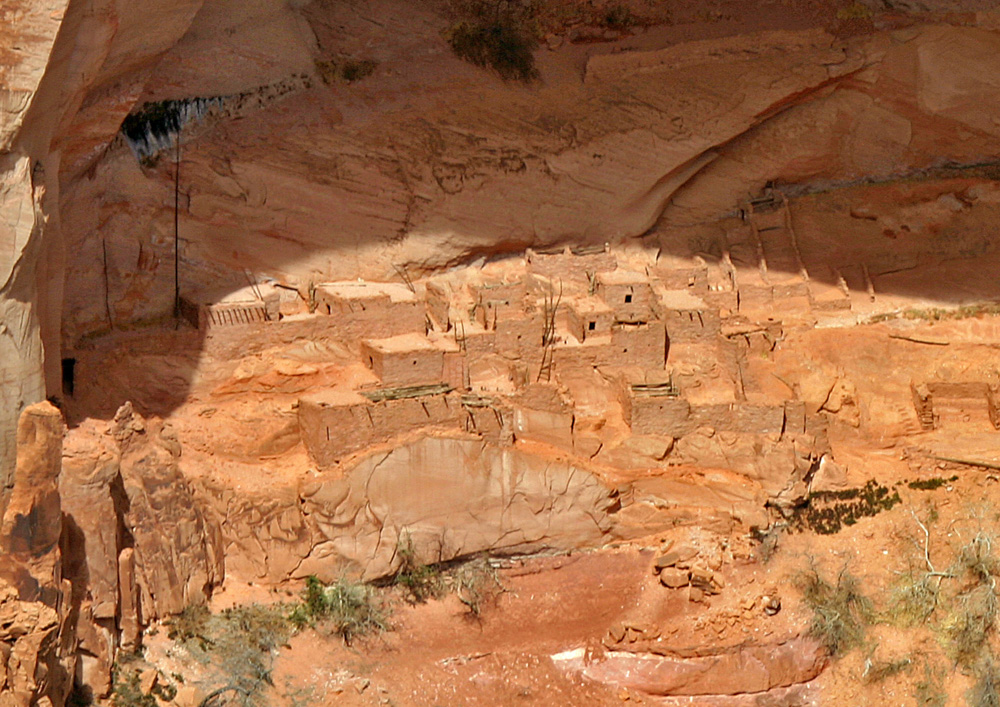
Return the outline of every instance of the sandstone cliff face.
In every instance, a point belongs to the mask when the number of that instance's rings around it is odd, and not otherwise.
[[[177,462],[181,449],[171,434],[157,423],[148,424],[127,404],[120,409],[111,426],[91,437],[73,436],[63,459],[59,484],[67,526],[64,532],[65,571],[73,586],[79,659],[78,679],[98,696],[109,693],[111,669],[118,648],[136,650],[141,629],[157,618],[175,614],[190,605],[204,603],[224,577],[218,528],[207,522],[186,481],[178,474]]]
[[[983,107],[997,100],[989,78],[996,70],[997,34],[976,27],[928,26],[841,40],[821,30],[765,32],[654,49],[654,30],[631,41],[630,51],[562,49],[540,55],[544,83],[527,89],[503,84],[458,64],[435,34],[424,35],[432,53],[417,60],[386,39],[376,74],[354,85],[329,88],[311,75],[311,87],[279,99],[280,109],[248,113],[235,125],[223,117],[206,127],[190,126],[182,161],[182,288],[196,293],[205,272],[236,287],[243,267],[306,290],[309,282],[360,276],[383,279],[394,276],[393,265],[426,271],[493,253],[564,242],[603,243],[647,234],[668,253],[686,254],[690,235],[683,229],[733,211],[738,200],[770,180],[807,183],[885,177],[948,160],[971,163],[999,152],[998,129]],[[73,188],[74,249],[82,256],[70,269],[71,292],[108,292],[112,320],[123,321],[166,312],[172,295],[172,167],[166,157],[156,169],[142,169],[122,145],[98,165],[94,181],[78,181]],[[107,308],[101,297],[67,299],[67,333],[109,325]],[[178,45],[171,67],[190,79],[202,54]],[[400,105],[403,76],[422,81],[433,71],[436,84]],[[428,22],[416,9],[375,5],[379,21],[394,12]],[[107,195],[107,205],[97,212],[81,207],[99,192]],[[958,87],[940,80],[957,72],[968,78]],[[345,17],[360,34],[375,31]],[[104,245],[86,235],[98,230],[106,235]],[[264,71],[257,82],[264,87],[274,76]]]
[[[78,171],[81,152],[86,167],[110,141],[144,85],[152,61],[176,42],[186,29],[201,2],[118,4],[110,1],[56,2],[17,2],[5,7],[0,44],[0,219],[0,343],[0,483],[9,488],[15,455],[14,432],[18,413],[26,405],[58,393],[64,260],[59,201],[65,155]],[[154,21],[156,33],[145,31],[147,21]]]
[[[60,542],[63,526],[58,485],[64,427],[61,414],[47,402],[27,407],[21,416],[17,432],[18,456],[13,486],[5,499],[0,527],[0,705],[63,704],[71,688],[75,665],[75,627],[72,622],[71,584],[63,576]]]
[[[85,419],[63,451],[60,414],[38,401],[61,394],[60,349],[75,350],[85,335],[167,315],[173,308],[175,255],[185,296],[208,304],[251,281],[273,280],[307,300],[316,281],[431,273],[536,247],[642,243],[646,273],[673,257],[700,266],[690,282],[720,310],[740,309],[736,271],[762,271],[764,240],[737,242],[747,225],[721,219],[770,180],[798,184],[797,237],[785,223],[796,257],[770,263],[776,274],[834,267],[839,307],[851,288],[836,267],[856,266],[874,301],[875,284],[905,295],[914,283],[899,274],[931,259],[975,261],[994,247],[977,229],[999,201],[994,188],[963,183],[866,200],[847,189],[837,216],[811,190],[957,163],[992,162],[999,157],[1000,16],[983,2],[908,2],[924,18],[882,17],[857,34],[831,20],[740,30],[697,23],[698,38],[682,41],[685,27],[648,27],[586,43],[555,31],[538,54],[541,82],[510,85],[455,58],[440,34],[448,19],[437,4],[382,0],[359,3],[216,0],[52,1],[5,5],[0,40],[0,688],[0,704],[63,703],[73,678],[106,695],[115,651],[135,648],[149,622],[205,600],[227,574],[246,581],[280,582],[313,574],[330,581],[346,570],[366,578],[384,577],[399,565],[398,544],[408,539],[425,563],[475,555],[591,547],[675,526],[728,531],[768,523],[765,502],[788,508],[815,486],[844,484],[823,429],[786,431],[787,410],[769,406],[778,428],[751,433],[714,424],[712,409],[687,420],[683,435],[625,435],[623,413],[587,412],[584,392],[575,411],[516,408],[516,442],[442,431],[388,439],[341,465],[301,450],[297,397],[311,386],[336,385],[354,373],[287,362],[267,379],[242,370],[203,398],[211,402],[251,390],[275,395],[265,408],[222,417],[214,439],[208,404],[181,430],[124,405],[110,424]],[[691,399],[731,415],[738,406],[792,399],[841,433],[897,438],[921,430],[903,374],[866,382],[864,368],[830,354],[811,359],[753,348],[754,364],[701,377]],[[168,415],[205,371],[200,338],[182,360],[158,349],[130,361],[123,385],[108,379],[100,408],[133,401]],[[119,131],[126,116],[145,103],[169,99],[185,104],[181,132],[128,140]],[[326,85],[316,64],[334,55],[377,60],[375,73],[361,82]],[[692,677],[662,662],[639,680],[652,693],[705,690],[703,672]],[[496,374],[500,391],[525,374],[524,362],[482,357],[469,366]],[[283,456],[294,472],[258,483],[240,478]],[[283,346],[331,329],[304,320],[274,339]],[[989,366],[945,371],[988,388]],[[821,667],[816,653],[788,669],[804,681]],[[171,148],[181,142],[179,207],[175,207]],[[222,445],[235,473],[218,475],[211,455]],[[333,341],[321,361],[337,358],[358,342]],[[913,369],[929,380],[941,366],[936,359]],[[272,341],[232,344],[233,358]],[[921,238],[899,253],[885,245],[896,238]],[[719,659],[723,672],[754,657]],[[741,263],[732,244],[757,252]],[[807,310],[817,299],[798,282]]]
[[[445,19],[432,5],[371,1],[362,14],[330,2],[302,8],[275,2],[147,2],[121,7],[98,1],[18,6],[8,35],[10,60],[3,79],[4,229],[3,326],[5,411],[59,391],[60,330],[72,342],[83,332],[167,313],[172,305],[171,168],[140,169],[117,132],[123,118],[140,100],[219,98],[220,119],[185,129],[182,222],[185,289],[195,292],[210,277],[224,290],[242,283],[245,268],[305,290],[314,279],[391,274],[394,266],[432,268],[494,252],[570,240],[598,242],[640,235],[659,222],[655,235],[666,251],[676,250],[690,238],[676,228],[731,211],[736,198],[769,180],[812,181],[888,175],[946,160],[979,161],[997,153],[997,128],[986,107],[995,101],[996,16],[973,3],[916,3],[912,12],[970,10],[976,27],[914,25],[843,39],[819,29],[801,28],[677,44],[671,29],[653,28],[609,44],[566,44],[538,53],[543,82],[529,87],[512,86],[455,59],[439,35]],[[375,75],[356,85],[324,86],[313,64],[331,53],[369,55],[380,63]],[[2,429],[4,477],[10,481],[14,421],[9,412]],[[64,298],[63,248],[74,253]]]

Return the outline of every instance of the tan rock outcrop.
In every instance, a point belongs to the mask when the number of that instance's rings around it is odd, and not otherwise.
[[[0,530],[0,705],[16,707],[46,703],[62,705],[71,688],[75,662],[75,627],[71,622],[71,586],[63,577],[60,545],[63,523],[58,487],[64,426],[61,413],[48,402],[26,407],[20,418],[17,437],[17,464],[12,487],[4,505]]]
[[[178,469],[179,447],[160,425],[147,424],[127,403],[116,414],[111,433],[119,443],[121,451],[120,474],[125,497],[122,518],[125,529],[125,546],[134,548],[135,575],[139,596],[140,618],[145,625],[155,618],[177,613],[190,604],[204,601],[213,586],[222,582],[224,569],[218,529],[207,522],[190,487]]]
[[[267,496],[206,489],[214,496],[211,504],[219,518],[225,540],[227,573],[247,579],[275,581],[312,574],[331,582],[349,569],[371,579],[393,573],[400,561],[396,547],[408,538],[421,562],[440,562],[484,552],[507,553],[592,546],[606,536],[611,527],[612,493],[595,475],[569,463],[536,456],[511,448],[500,448],[475,438],[427,437],[391,450],[370,454],[345,471],[334,470],[303,479],[298,490],[269,490]]]
[[[553,657],[562,668],[579,671],[587,679],[637,690],[653,695],[672,696],[723,696],[750,693],[763,694],[773,690],[807,682],[815,678],[826,665],[828,657],[824,648],[812,639],[795,638],[782,643],[739,647],[726,652],[700,657],[675,657],[668,654],[643,654],[615,651],[588,661],[581,652],[562,654]]]

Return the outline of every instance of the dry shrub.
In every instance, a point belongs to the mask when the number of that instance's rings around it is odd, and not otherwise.
[[[835,656],[863,642],[867,624],[873,619],[873,609],[871,601],[861,593],[858,579],[844,569],[838,575],[834,584],[821,577],[815,568],[796,577],[796,583],[803,594],[803,598],[814,613],[809,632],[827,648],[831,655]]]
[[[450,579],[457,597],[467,608],[472,615],[478,617],[481,613],[483,606],[488,603],[495,602],[505,590],[496,570],[486,558],[479,558],[465,563],[458,567],[453,573]]]

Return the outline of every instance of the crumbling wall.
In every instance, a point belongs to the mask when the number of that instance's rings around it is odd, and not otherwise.
[[[441,394],[374,402],[355,396],[344,398],[306,398],[299,401],[298,414],[301,436],[312,459],[322,468],[330,467],[351,454],[375,445],[384,443],[403,434],[425,428],[438,427],[464,429],[467,416],[457,394]]]
[[[623,322],[647,322],[655,317],[653,309],[653,293],[648,279],[644,279],[637,275],[633,276],[620,275],[617,271],[598,275],[596,292],[614,312],[615,320]]]
[[[560,252],[546,253],[528,250],[526,254],[529,273],[543,277],[553,282],[584,282],[589,284],[589,280],[599,273],[609,272],[617,268],[617,260],[610,250],[603,248],[597,249],[580,249],[572,250],[568,248]]]
[[[631,433],[638,435],[666,435],[676,438],[680,438],[700,428],[760,435],[779,434],[785,429],[786,405],[755,405],[743,403],[731,403],[700,405],[692,405],[682,397],[660,396],[633,394],[631,405]],[[804,430],[806,425],[804,410],[793,405],[789,410],[794,425]]]

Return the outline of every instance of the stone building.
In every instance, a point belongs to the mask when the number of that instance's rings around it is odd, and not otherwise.
[[[431,341],[426,335],[412,333],[379,339],[366,339],[361,342],[361,353],[363,360],[380,379],[384,386],[397,387],[442,383],[445,376],[444,365],[446,351],[457,352],[458,348],[454,343],[446,340]]]

